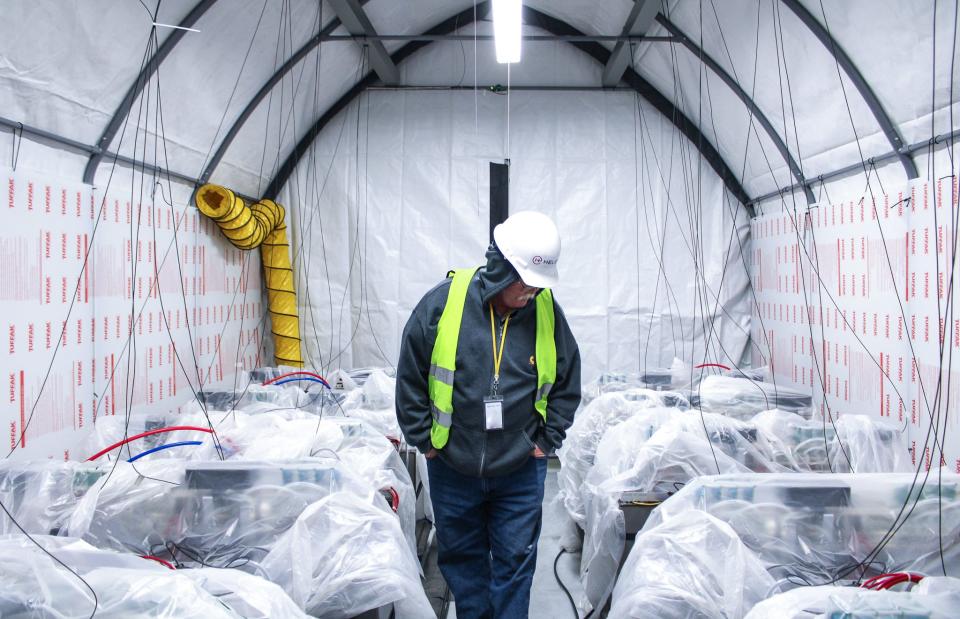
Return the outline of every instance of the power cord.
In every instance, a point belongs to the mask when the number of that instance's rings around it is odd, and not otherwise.
[[[572,595],[561,579],[559,575],[557,567],[560,557],[567,552],[565,548],[561,548],[554,560],[553,565],[553,573],[556,581],[566,596],[569,602],[575,618],[580,619],[580,614]]]

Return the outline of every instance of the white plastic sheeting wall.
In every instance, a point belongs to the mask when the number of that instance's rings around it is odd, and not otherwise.
[[[932,179],[884,185],[876,181],[854,193],[829,192],[832,199],[809,207],[774,209],[752,221],[752,280],[759,301],[752,325],[759,358],[771,359],[776,382],[812,390],[816,407],[827,418],[849,413],[866,414],[893,422],[907,431],[914,466],[937,467],[942,445],[944,462],[951,470],[960,471],[960,437],[957,433],[958,372],[952,369],[953,356],[960,352],[960,319],[955,306],[960,297],[955,279],[955,221],[960,202],[956,171],[951,176],[947,152],[942,150],[931,164]]]
[[[695,364],[705,360],[739,364],[748,347],[750,301],[747,290],[747,220],[744,209],[727,195],[719,179],[670,123],[630,93],[516,91],[510,95],[510,210],[535,209],[554,217],[562,234],[561,279],[556,294],[580,343],[586,381],[605,369],[631,370],[669,366],[675,356]],[[488,239],[488,161],[503,161],[506,155],[507,96],[489,93],[426,91],[370,91],[328,125],[280,197],[282,203],[295,205],[296,267],[305,318],[302,323],[310,361],[318,367],[392,363],[397,355],[400,331],[416,302],[452,268],[481,264]],[[723,320],[703,322],[703,313]]]
[[[260,346],[264,330],[259,254],[232,249],[215,227],[187,203],[191,193],[174,184],[172,201],[167,185],[151,193],[149,179],[143,184],[120,169],[110,187],[95,188],[23,167],[2,172],[6,190],[0,232],[0,301],[3,305],[2,327],[6,337],[0,368],[6,386],[0,420],[9,436],[9,451],[17,458],[83,459],[88,455],[74,451],[98,419],[128,412],[174,412],[193,397],[193,390],[233,387],[243,371],[260,365]]]

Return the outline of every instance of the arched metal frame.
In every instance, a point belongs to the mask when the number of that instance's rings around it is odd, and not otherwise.
[[[916,166],[896,127],[857,67],[824,26],[797,0],[781,0],[824,45],[857,88],[889,141],[909,178],[918,177]],[[140,72],[106,127],[85,169],[83,181],[92,185],[98,167],[137,97],[163,61],[174,49],[186,32],[183,28],[191,28],[217,0],[200,0],[161,45]],[[696,147],[732,193],[752,212],[753,203],[711,142],[676,106],[634,71],[628,70],[622,79],[679,128]],[[804,188],[808,202],[812,201],[811,181],[805,180],[799,166],[770,122],[735,80],[688,37],[661,14],[656,19],[728,85],[753,114],[775,144],[797,181],[793,188]],[[228,131],[200,176],[199,183],[208,180],[244,124],[262,101],[282,78],[341,23],[335,18],[285,62],[254,96]],[[300,159],[328,122],[367,88],[377,83],[377,76],[372,72],[356,84],[326,111],[299,141],[267,188],[265,196],[275,196],[287,180]],[[524,21],[557,36],[584,35],[568,23],[524,6]],[[424,34],[445,35],[489,12],[489,0],[467,9],[436,26]],[[612,53],[597,42],[570,41],[575,46],[605,65]],[[429,40],[409,42],[391,56],[397,64],[429,43]],[[358,0],[361,5],[369,0]]]
[[[852,60],[824,26],[797,0],[780,0],[785,6],[793,12],[827,49],[854,84],[865,101],[892,147],[893,151],[898,153],[898,157],[909,179],[918,178],[919,174],[914,161],[895,125],[887,113],[876,95]]]
[[[139,73],[115,112],[108,123],[96,145],[101,150],[91,155],[85,168],[83,176],[83,183],[93,184],[97,170],[106,152],[130,111],[135,101],[149,80],[157,70],[162,62],[173,50],[191,27],[215,4],[217,0],[200,0],[169,35],[159,47],[157,51],[147,62]]]
[[[342,24],[339,19],[334,18],[327,26],[322,28],[320,32],[309,40],[278,68],[275,72],[257,92],[231,126],[207,163],[199,178],[199,183],[206,183],[245,123],[256,110],[259,105],[270,93],[275,86],[302,60],[312,51],[319,46],[323,38],[329,35]],[[362,4],[368,0],[362,0]]]
[[[763,128],[783,158],[797,182],[803,188],[808,204],[813,204],[816,199],[811,189],[805,182],[805,178],[799,165],[793,157],[780,135],[766,116],[732,76],[725,70],[710,56],[665,16],[659,14],[656,18],[657,22],[661,25],[725,83],[749,110],[757,121]]]
[[[631,69],[627,69],[623,80],[675,125],[697,148],[702,156],[722,180],[729,191],[752,213],[749,197],[740,184],[738,179],[709,140],[689,118],[652,85]],[[290,177],[300,160],[328,122],[365,90],[377,82],[376,75],[371,71],[323,113],[303,136],[289,154],[264,192],[264,198],[274,199]],[[525,23],[555,35],[582,35],[584,34],[565,22],[524,5],[523,18]],[[489,13],[489,1],[467,9],[430,29],[426,34],[447,34]],[[595,42],[571,42],[575,46],[605,66],[611,54],[610,50]],[[393,62],[398,65],[416,51],[428,45],[430,41],[415,41],[403,46],[392,55]]]

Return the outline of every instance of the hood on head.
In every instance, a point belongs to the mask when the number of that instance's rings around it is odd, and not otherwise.
[[[505,258],[497,247],[495,243],[491,243],[486,251],[487,266],[479,271],[481,296],[484,304],[488,303],[501,291],[520,279],[516,270]]]

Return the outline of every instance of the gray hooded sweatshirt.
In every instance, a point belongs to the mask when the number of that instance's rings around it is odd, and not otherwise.
[[[537,388],[537,370],[535,364],[536,314],[534,301],[511,314],[507,330],[501,367],[499,393],[503,398],[503,429],[487,431],[485,427],[484,398],[491,393],[494,371],[489,308],[490,300],[520,277],[492,244],[487,252],[487,266],[478,270],[468,289],[458,344],[453,400],[454,413],[448,442],[438,455],[445,463],[463,474],[479,477],[499,476],[515,471],[527,461],[535,445],[548,455],[561,446],[580,401],[580,363],[578,346],[555,297],[555,337],[557,352],[557,377],[549,394],[546,423],[534,407]],[[452,279],[448,278],[429,291],[417,305],[404,329],[397,369],[396,404],[398,421],[408,443],[425,453],[431,448],[430,433],[432,422],[428,389],[428,373],[439,321],[445,305]],[[498,345],[504,318],[494,313]]]

